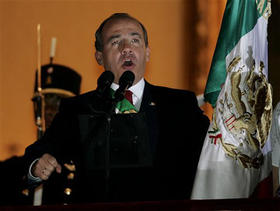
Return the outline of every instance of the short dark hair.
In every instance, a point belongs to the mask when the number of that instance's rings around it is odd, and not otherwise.
[[[130,19],[135,21],[140,24],[141,27],[143,31],[144,35],[144,39],[146,47],[148,46],[148,37],[147,32],[143,24],[135,18],[126,13],[115,13],[103,21],[99,27],[96,31],[95,36],[95,46],[96,50],[101,52],[103,51],[103,47],[102,32],[104,27],[108,21],[116,19]]]

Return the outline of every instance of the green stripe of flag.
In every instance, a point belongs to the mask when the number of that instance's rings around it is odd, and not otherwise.
[[[243,36],[252,30],[256,24],[257,20],[263,14],[260,14],[257,8],[260,2],[264,2],[263,8],[258,9],[263,12],[266,7],[266,1],[246,0],[228,0],[226,7],[218,40],[212,62],[204,94],[205,100],[209,102],[213,107],[215,107],[218,96],[221,90],[221,85],[225,82],[226,76],[226,57],[236,45],[241,38]]]

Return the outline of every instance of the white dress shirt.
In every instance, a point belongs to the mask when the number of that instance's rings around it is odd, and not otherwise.
[[[138,111],[140,110],[140,108],[143,96],[144,89],[145,83],[144,79],[142,78],[141,80],[134,85],[129,88],[128,90],[129,90],[133,93],[132,98],[133,104]],[[111,87],[115,92],[119,87],[119,85],[115,83],[112,83]]]

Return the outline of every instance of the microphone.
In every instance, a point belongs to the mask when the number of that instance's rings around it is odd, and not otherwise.
[[[124,98],[125,90],[132,86],[133,82],[134,82],[135,76],[133,72],[129,70],[126,70],[121,76],[119,80],[119,87],[116,91],[114,97],[116,102],[120,101]]]
[[[97,82],[97,90],[96,88],[97,94],[100,96],[98,97],[102,97],[103,96],[105,91],[106,91],[108,87],[109,88],[114,80],[114,75],[111,71],[105,70],[107,71],[104,71],[98,79]]]

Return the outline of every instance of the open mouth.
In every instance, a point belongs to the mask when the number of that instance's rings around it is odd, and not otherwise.
[[[124,61],[123,65],[121,65],[125,68],[128,68],[133,66],[135,64],[130,60],[126,60],[128,61]]]

